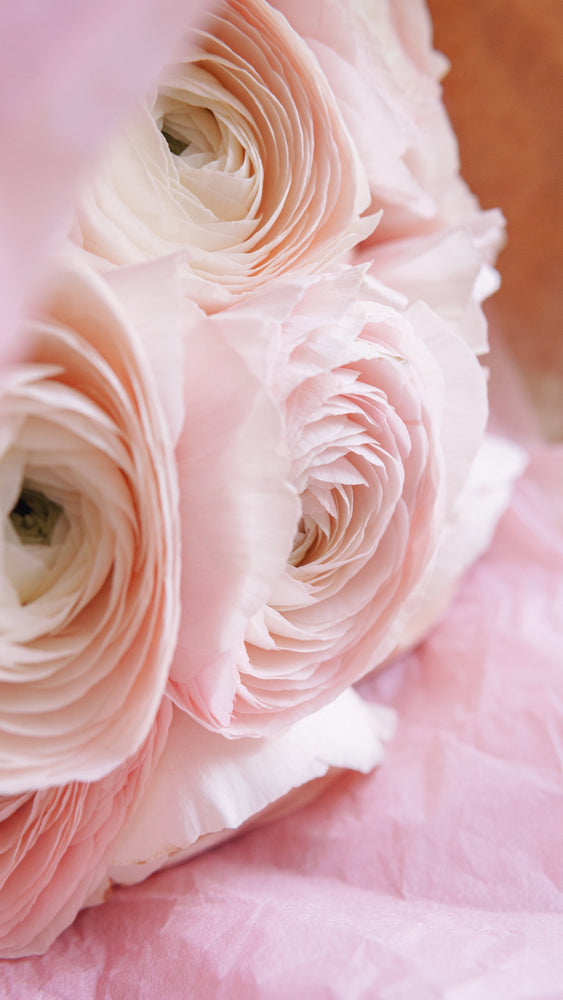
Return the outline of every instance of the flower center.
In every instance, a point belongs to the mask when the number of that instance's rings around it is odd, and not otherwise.
[[[43,492],[24,485],[19,498],[9,516],[13,526],[22,544],[27,545],[50,545],[56,525],[63,511],[61,506],[47,497]]]
[[[310,513],[305,513],[300,519],[294,539],[292,551],[288,560],[289,564],[295,568],[304,567],[315,562],[323,552],[326,546],[326,535],[327,527],[322,528]]]
[[[182,154],[188,146],[188,143],[174,136],[163,129],[160,130],[167,143],[171,153],[178,156]]]

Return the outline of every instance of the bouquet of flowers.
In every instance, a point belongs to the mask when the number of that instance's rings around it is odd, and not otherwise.
[[[0,696],[0,951],[6,958],[44,951],[83,906],[103,900],[112,884],[135,882],[305,798],[346,767],[365,772],[377,765],[394,726],[390,711],[362,700],[351,685],[418,641],[438,621],[466,567],[486,548],[522,463],[519,451],[485,434],[487,336],[481,301],[498,287],[494,263],[504,232],[499,211],[482,212],[459,176],[456,145],[439,93],[444,61],[432,49],[424,2],[395,0],[229,0],[198,4],[167,5],[165,29],[156,34],[128,81],[136,106],[96,151],[85,139],[59,172],[54,151],[62,137],[38,97],[27,105],[26,127],[55,135],[44,151],[43,184],[26,188],[38,205],[35,245],[22,280],[17,255],[6,262],[4,277],[13,309],[6,316],[0,408],[3,517]],[[97,141],[115,121],[108,96],[94,90],[92,65],[81,78]]]

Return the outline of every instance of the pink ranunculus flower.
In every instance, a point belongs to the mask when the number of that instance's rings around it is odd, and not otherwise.
[[[87,899],[104,881],[115,839],[128,816],[140,800],[163,749],[172,714],[170,703],[165,698],[145,742],[134,755],[105,777],[90,783],[76,781],[39,790],[0,796],[0,955],[6,959],[44,952],[56,937],[70,924]]]
[[[282,424],[263,422],[251,450],[246,443],[246,462],[233,461],[232,450],[247,432],[228,396],[229,375],[226,367],[217,388],[233,418],[217,417],[213,448],[194,447],[194,433],[180,436],[178,444],[182,522],[192,530],[184,533],[183,612],[169,690],[174,700],[208,726],[234,736],[272,731],[325,703],[388,656],[397,646],[412,609],[410,600],[435,555],[446,518],[462,488],[482,437],[486,415],[485,375],[469,346],[423,303],[412,304],[364,276],[364,269],[352,268],[339,273],[273,285],[251,299],[203,321],[198,335],[211,357],[225,355],[225,344],[240,357],[277,403]],[[222,538],[226,557],[220,562],[212,549],[206,566],[199,538]],[[282,506],[279,501],[289,484],[293,492]]]
[[[174,436],[182,419],[181,344],[176,338],[174,302],[185,308],[159,261],[146,267],[140,279],[128,268],[112,277],[113,287],[73,258],[63,263],[37,318],[29,321],[22,330],[24,362],[3,370],[0,386],[0,491],[4,529],[1,543],[0,768],[0,794],[13,795],[74,781],[94,781],[135,753],[151,729],[164,691],[175,642],[179,614],[178,591],[180,561]],[[122,302],[128,299],[134,316],[130,316]]]
[[[211,12],[194,45],[188,40],[178,53],[176,62],[162,70],[153,98],[139,114],[136,124],[110,148],[105,161],[77,200],[77,237],[85,248],[114,265],[128,263],[187,249],[186,290],[205,309],[216,310],[274,277],[289,271],[314,272],[340,257],[374,230],[376,216],[362,217],[371,201],[365,172],[332,91],[312,52],[288,23],[266,0],[227,0]]]
[[[478,211],[478,203],[459,176],[458,146],[441,98],[440,79],[447,68],[447,60],[431,48],[432,26],[424,0],[294,0],[272,0],[274,7],[281,11],[318,59],[335,96],[356,145],[370,185],[373,212],[383,209],[383,216],[372,237],[374,243],[435,231],[467,220]]]

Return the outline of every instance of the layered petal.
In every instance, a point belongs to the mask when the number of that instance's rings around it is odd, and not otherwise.
[[[525,470],[528,461],[526,453],[520,446],[496,435],[486,434],[474,460],[464,485],[445,519],[437,551],[424,576],[405,608],[400,639],[392,655],[396,657],[420,642],[441,619],[452,601],[456,590],[468,568],[488,549],[499,521],[509,505],[515,484]]]
[[[271,425],[270,455],[287,454],[289,470],[278,464],[278,494],[290,485],[298,502],[294,513],[288,503],[278,522],[272,518],[272,537],[278,538],[277,557],[265,568],[260,529],[247,537],[253,557],[244,561],[251,575],[239,596],[232,590],[226,599],[222,579],[208,572],[203,583],[207,604],[217,613],[212,627],[222,644],[210,645],[197,617],[190,618],[172,667],[170,691],[174,700],[206,725],[232,735],[257,735],[277,729],[325,703],[380,662],[399,644],[407,605],[436,553],[444,523],[465,481],[483,434],[486,415],[485,375],[470,348],[423,303],[413,305],[365,277],[361,269],[348,269],[339,274],[273,286],[253,299],[206,321],[207,335],[229,345],[269,391],[281,414],[281,426]],[[197,480],[202,495],[227,495],[237,477],[221,488],[222,471],[209,488],[203,466],[194,477],[187,463],[181,483],[181,518],[197,533],[199,514],[182,482]],[[237,521],[215,508],[215,525],[238,551]],[[266,570],[259,575],[252,568],[253,562]],[[184,566],[184,589],[191,568]],[[201,658],[202,646],[212,655]]]
[[[211,717],[229,717],[234,693],[235,676],[231,668],[233,649],[242,642],[247,623],[267,600],[273,581],[283,572],[299,512],[299,500],[290,478],[290,462],[284,440],[282,415],[267,387],[223,337],[217,325],[203,320],[187,329],[185,384],[186,418],[176,449],[180,494],[180,516],[182,537],[181,616],[177,645],[171,670],[172,688],[176,678],[193,677]]]
[[[0,797],[0,954],[7,959],[44,952],[58,934],[70,923],[103,877],[109,861],[109,851],[128,814],[138,802],[162,751],[172,714],[170,703],[164,701],[144,745],[134,755],[109,775],[92,783],[74,782],[37,791]]]
[[[383,210],[383,216],[372,238],[375,243],[434,231],[465,221],[476,213],[479,206],[460,177],[457,143],[441,99],[440,79],[447,67],[447,60],[432,49],[430,20],[424,0],[293,0],[274,0],[274,6],[280,10],[316,55],[334,93],[368,175],[373,211]]]
[[[147,736],[161,701],[176,637],[178,619],[179,533],[172,425],[167,417],[139,328],[135,334],[119,297],[106,283],[76,262],[65,263],[38,318],[27,324],[28,361],[3,372],[0,396],[0,495],[4,528],[1,544],[0,735],[0,790],[9,795],[67,782],[96,780],[130,756]],[[170,366],[177,360],[172,298],[163,322],[161,357],[170,341]],[[167,391],[175,389],[172,376]]]
[[[477,214],[463,225],[448,227],[435,233],[383,242],[377,245],[361,246],[355,256],[357,260],[369,263],[372,275],[413,301],[423,300],[445,320],[450,328],[455,328],[478,355],[488,351],[487,322],[481,306],[482,302],[496,291],[500,284],[500,278],[493,265],[504,234],[504,220],[498,209]]]
[[[376,220],[360,218],[370,202],[365,173],[331,89],[311,51],[285,19],[264,0],[230,0],[217,7],[198,36],[197,52],[187,46],[178,61],[162,71],[153,101],[140,114],[128,137],[112,146],[106,162],[77,202],[79,238],[88,250],[116,265],[187,249],[186,288],[191,297],[212,311],[277,275],[291,271],[315,271],[344,253],[372,231]]]

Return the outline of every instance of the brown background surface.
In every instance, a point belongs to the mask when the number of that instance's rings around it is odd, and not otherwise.
[[[508,242],[498,261],[503,285],[488,307],[493,348],[501,339],[516,359],[549,438],[563,438],[563,333],[561,326],[563,307],[563,207],[562,184],[563,162],[563,0],[427,0],[434,23],[434,46],[447,55],[453,65],[444,82],[444,97],[460,146],[462,173],[485,209],[499,205],[507,218]]]

